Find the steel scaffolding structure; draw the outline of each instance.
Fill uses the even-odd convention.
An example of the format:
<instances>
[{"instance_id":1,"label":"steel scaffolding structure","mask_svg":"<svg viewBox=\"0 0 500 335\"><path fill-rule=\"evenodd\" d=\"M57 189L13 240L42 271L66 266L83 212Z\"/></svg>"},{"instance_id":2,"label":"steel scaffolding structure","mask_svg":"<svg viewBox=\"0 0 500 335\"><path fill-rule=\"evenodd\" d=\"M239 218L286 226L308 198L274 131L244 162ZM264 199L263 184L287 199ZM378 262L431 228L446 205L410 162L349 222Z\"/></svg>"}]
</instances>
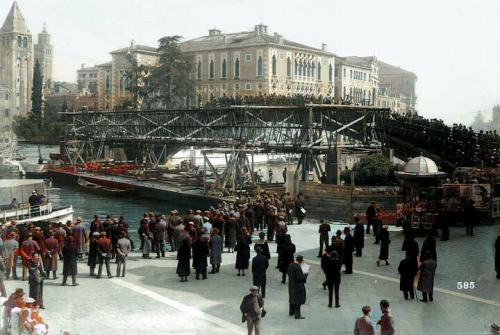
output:
<instances>
[{"instance_id":1,"label":"steel scaffolding structure","mask_svg":"<svg viewBox=\"0 0 500 335\"><path fill-rule=\"evenodd\" d=\"M73 126L65 138L96 148L103 145L132 144L146 144L158 146L166 145L176 147L215 147L220 148L235 147L258 148L264 151L285 152L314 152L319 153L331 150L338 145L339 135L347 135L351 140L349 145L382 145L385 140L384 121L389 115L389 110L370 107L331 105L309 105L304 107L292 106L237 106L213 109L125 111L115 112L81 112L65 113L66 117L71 117Z\"/></svg>"}]
</instances>

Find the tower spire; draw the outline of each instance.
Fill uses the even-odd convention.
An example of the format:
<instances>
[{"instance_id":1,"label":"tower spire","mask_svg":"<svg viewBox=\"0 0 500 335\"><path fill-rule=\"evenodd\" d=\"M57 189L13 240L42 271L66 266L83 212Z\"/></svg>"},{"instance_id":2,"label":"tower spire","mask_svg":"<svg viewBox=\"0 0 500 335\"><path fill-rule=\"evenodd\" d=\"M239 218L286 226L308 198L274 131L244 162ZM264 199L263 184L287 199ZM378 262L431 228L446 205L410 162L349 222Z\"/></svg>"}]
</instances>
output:
<instances>
[{"instance_id":1,"label":"tower spire","mask_svg":"<svg viewBox=\"0 0 500 335\"><path fill-rule=\"evenodd\" d=\"M12 32L23 34L31 34L27 26L24 18L20 10L16 1L14 1L8 15L5 20L0 31L1 33Z\"/></svg>"}]
</instances>

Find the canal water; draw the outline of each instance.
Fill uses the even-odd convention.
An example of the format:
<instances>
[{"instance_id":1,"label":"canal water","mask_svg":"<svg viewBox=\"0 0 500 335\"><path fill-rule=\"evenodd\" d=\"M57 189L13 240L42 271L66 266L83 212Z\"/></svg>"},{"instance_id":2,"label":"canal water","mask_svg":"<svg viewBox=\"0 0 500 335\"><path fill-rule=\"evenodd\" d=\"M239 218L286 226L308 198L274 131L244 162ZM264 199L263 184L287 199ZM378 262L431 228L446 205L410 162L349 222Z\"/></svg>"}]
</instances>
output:
<instances>
[{"instance_id":1,"label":"canal water","mask_svg":"<svg viewBox=\"0 0 500 335\"><path fill-rule=\"evenodd\" d=\"M110 214L116 217L123 215L129 225L132 238L137 241L137 230L139 226L139 222L145 212L164 213L168 213L174 209L184 212L188 209L185 205L173 202L163 202L158 200L150 199L119 197L106 196L84 191L77 186L59 185L56 183L52 183L47 195L53 203L55 208L68 206L72 205L75 212L74 217L82 217L87 226L96 214L102 217ZM37 163L39 156L37 145L31 145L21 144L19 147L19 152L22 156L26 157L26 161ZM40 148L43 160L47 160L50 152L54 153L59 151L59 146L41 145ZM284 165L273 165L274 175L274 180L282 181L281 172ZM259 164L255 169L261 169L268 177L266 172L268 168L264 158L259 158ZM174 163L179 163L181 159L188 159L188 151L178 153L174 159ZM225 158L219 157L214 158L222 162ZM203 161L199 162L197 157L197 164L203 164ZM195 203L192 207L196 207Z\"/></svg>"}]
</instances>

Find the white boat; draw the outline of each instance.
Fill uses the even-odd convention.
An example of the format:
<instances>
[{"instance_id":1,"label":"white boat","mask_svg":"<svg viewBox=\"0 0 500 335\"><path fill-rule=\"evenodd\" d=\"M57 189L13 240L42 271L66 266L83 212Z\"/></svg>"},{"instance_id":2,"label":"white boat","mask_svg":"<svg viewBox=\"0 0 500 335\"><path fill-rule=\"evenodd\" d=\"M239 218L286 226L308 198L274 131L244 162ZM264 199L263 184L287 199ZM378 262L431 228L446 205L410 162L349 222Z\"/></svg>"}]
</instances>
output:
<instances>
[{"instance_id":1,"label":"white boat","mask_svg":"<svg viewBox=\"0 0 500 335\"><path fill-rule=\"evenodd\" d=\"M73 215L74 211L72 206L60 208L54 208L47 190L47 183L41 179L0 179L0 220L7 222L16 220L18 224L34 222L65 222L69 220L73 221ZM30 206L29 202L29 198L33 193L34 190L41 199L40 205L34 206ZM14 198L16 201L14 204Z\"/></svg>"}]
</instances>

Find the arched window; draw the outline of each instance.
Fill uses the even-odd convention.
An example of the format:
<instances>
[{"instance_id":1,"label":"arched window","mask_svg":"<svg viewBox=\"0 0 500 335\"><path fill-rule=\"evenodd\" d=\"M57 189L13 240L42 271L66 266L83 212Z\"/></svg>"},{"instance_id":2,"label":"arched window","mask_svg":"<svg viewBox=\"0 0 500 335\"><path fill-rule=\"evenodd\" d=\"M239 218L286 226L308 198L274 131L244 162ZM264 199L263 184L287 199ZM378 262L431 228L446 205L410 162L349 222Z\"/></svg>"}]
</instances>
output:
<instances>
[{"instance_id":1,"label":"arched window","mask_svg":"<svg viewBox=\"0 0 500 335\"><path fill-rule=\"evenodd\" d=\"M292 70L291 65L291 61L289 57L287 59L287 77L291 77L291 72Z\"/></svg>"},{"instance_id":2,"label":"arched window","mask_svg":"<svg viewBox=\"0 0 500 335\"><path fill-rule=\"evenodd\" d=\"M21 36L18 36L17 39L17 45L18 47L22 47L22 40Z\"/></svg>"},{"instance_id":3,"label":"arched window","mask_svg":"<svg viewBox=\"0 0 500 335\"><path fill-rule=\"evenodd\" d=\"M239 58L236 58L235 63L234 76L235 78L239 78L240 76L240 63Z\"/></svg>"},{"instance_id":4,"label":"arched window","mask_svg":"<svg viewBox=\"0 0 500 335\"><path fill-rule=\"evenodd\" d=\"M314 79L315 75L315 71L316 69L314 61L312 64L311 71L311 77L313 77Z\"/></svg>"},{"instance_id":5,"label":"arched window","mask_svg":"<svg viewBox=\"0 0 500 335\"><path fill-rule=\"evenodd\" d=\"M295 75L299 74L300 76L299 69L299 65L297 60L295 60L295 69L294 73Z\"/></svg>"},{"instance_id":6,"label":"arched window","mask_svg":"<svg viewBox=\"0 0 500 335\"><path fill-rule=\"evenodd\" d=\"M28 40L27 37L24 37L23 40L23 47L26 48L27 48L28 44Z\"/></svg>"},{"instance_id":7,"label":"arched window","mask_svg":"<svg viewBox=\"0 0 500 335\"><path fill-rule=\"evenodd\" d=\"M298 69L298 73L301 77L303 74L302 72L303 68L302 61L299 61Z\"/></svg>"},{"instance_id":8,"label":"arched window","mask_svg":"<svg viewBox=\"0 0 500 335\"><path fill-rule=\"evenodd\" d=\"M123 77L120 77L119 85L119 89L120 91L124 91L125 90L124 79Z\"/></svg>"},{"instance_id":9,"label":"arched window","mask_svg":"<svg viewBox=\"0 0 500 335\"><path fill-rule=\"evenodd\" d=\"M311 71L311 65L308 61L307 66L307 77L311 77L312 76Z\"/></svg>"},{"instance_id":10,"label":"arched window","mask_svg":"<svg viewBox=\"0 0 500 335\"><path fill-rule=\"evenodd\" d=\"M329 66L329 81L332 82L333 80L333 68L331 63Z\"/></svg>"},{"instance_id":11,"label":"arched window","mask_svg":"<svg viewBox=\"0 0 500 335\"><path fill-rule=\"evenodd\" d=\"M222 65L221 73L222 71L222 78L227 78L227 64L226 59L223 59L222 63L221 67Z\"/></svg>"},{"instance_id":12,"label":"arched window","mask_svg":"<svg viewBox=\"0 0 500 335\"><path fill-rule=\"evenodd\" d=\"M201 60L199 60L197 66L197 79L202 79L202 65Z\"/></svg>"},{"instance_id":13,"label":"arched window","mask_svg":"<svg viewBox=\"0 0 500 335\"><path fill-rule=\"evenodd\" d=\"M107 75L106 73L105 89L107 91L109 91L110 87L110 81L109 72Z\"/></svg>"},{"instance_id":14,"label":"arched window","mask_svg":"<svg viewBox=\"0 0 500 335\"><path fill-rule=\"evenodd\" d=\"M277 64L276 55L273 55L272 60L272 75L275 76L276 76L277 68Z\"/></svg>"},{"instance_id":15,"label":"arched window","mask_svg":"<svg viewBox=\"0 0 500 335\"><path fill-rule=\"evenodd\" d=\"M209 77L210 79L214 79L214 61L212 60L210 61L209 72Z\"/></svg>"},{"instance_id":16,"label":"arched window","mask_svg":"<svg viewBox=\"0 0 500 335\"><path fill-rule=\"evenodd\" d=\"M317 79L320 80L321 80L321 63L322 62L318 61L317 72Z\"/></svg>"},{"instance_id":17,"label":"arched window","mask_svg":"<svg viewBox=\"0 0 500 335\"><path fill-rule=\"evenodd\" d=\"M258 57L257 68L257 75L258 77L262 77L263 75L263 63L262 56L260 56Z\"/></svg>"}]
</instances>

